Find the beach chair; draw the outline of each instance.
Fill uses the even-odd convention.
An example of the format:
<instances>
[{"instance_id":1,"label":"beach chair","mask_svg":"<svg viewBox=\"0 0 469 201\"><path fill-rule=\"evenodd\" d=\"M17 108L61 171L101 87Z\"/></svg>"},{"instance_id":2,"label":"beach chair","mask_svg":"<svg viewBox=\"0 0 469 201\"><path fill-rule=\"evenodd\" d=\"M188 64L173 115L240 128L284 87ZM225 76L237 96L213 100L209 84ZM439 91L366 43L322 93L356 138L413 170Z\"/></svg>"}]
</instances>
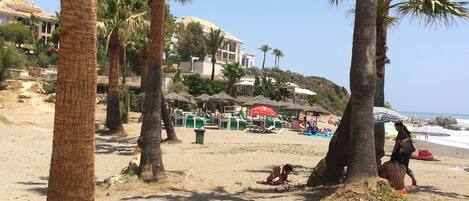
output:
<instances>
[{"instance_id":1,"label":"beach chair","mask_svg":"<svg viewBox=\"0 0 469 201\"><path fill-rule=\"evenodd\" d=\"M185 124L186 126L184 127L189 128L194 128L195 122L193 121L195 121L193 116L191 114L189 117L188 115L185 119Z\"/></svg>"},{"instance_id":2,"label":"beach chair","mask_svg":"<svg viewBox=\"0 0 469 201\"><path fill-rule=\"evenodd\" d=\"M303 134L305 132L305 128L301 126L301 122L299 120L293 119L292 118L290 130L298 132L299 134Z\"/></svg>"},{"instance_id":3,"label":"beach chair","mask_svg":"<svg viewBox=\"0 0 469 201\"><path fill-rule=\"evenodd\" d=\"M238 130L238 118L233 116L233 117L230 118L229 129L230 130Z\"/></svg>"},{"instance_id":4,"label":"beach chair","mask_svg":"<svg viewBox=\"0 0 469 201\"><path fill-rule=\"evenodd\" d=\"M247 121L243 119L238 119L238 130L244 131L245 129L246 131L247 125Z\"/></svg>"},{"instance_id":5,"label":"beach chair","mask_svg":"<svg viewBox=\"0 0 469 201\"><path fill-rule=\"evenodd\" d=\"M198 129L204 128L205 124L205 118L197 117L194 118L195 122L195 128Z\"/></svg>"}]
</instances>

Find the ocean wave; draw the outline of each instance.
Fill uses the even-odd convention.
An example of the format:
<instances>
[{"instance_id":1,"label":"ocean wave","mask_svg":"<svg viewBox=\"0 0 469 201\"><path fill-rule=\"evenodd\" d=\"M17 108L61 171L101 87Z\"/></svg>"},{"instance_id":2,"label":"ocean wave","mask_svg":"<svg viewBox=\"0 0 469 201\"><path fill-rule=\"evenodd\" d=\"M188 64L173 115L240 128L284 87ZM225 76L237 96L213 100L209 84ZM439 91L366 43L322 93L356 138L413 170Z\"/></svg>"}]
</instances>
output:
<instances>
[{"instance_id":1,"label":"ocean wave","mask_svg":"<svg viewBox=\"0 0 469 201\"><path fill-rule=\"evenodd\" d=\"M464 125L469 128L469 119L457 119L458 123L459 124Z\"/></svg>"}]
</instances>

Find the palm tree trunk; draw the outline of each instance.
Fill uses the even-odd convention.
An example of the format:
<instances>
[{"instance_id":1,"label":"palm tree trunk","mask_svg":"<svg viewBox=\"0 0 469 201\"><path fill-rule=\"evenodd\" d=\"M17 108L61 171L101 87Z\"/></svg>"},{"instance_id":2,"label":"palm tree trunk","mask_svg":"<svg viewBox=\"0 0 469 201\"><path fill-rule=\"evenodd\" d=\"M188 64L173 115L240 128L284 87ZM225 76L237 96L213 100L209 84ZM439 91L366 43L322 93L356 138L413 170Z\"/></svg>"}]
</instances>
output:
<instances>
[{"instance_id":1,"label":"palm tree trunk","mask_svg":"<svg viewBox=\"0 0 469 201\"><path fill-rule=\"evenodd\" d=\"M171 120L170 110L169 109L167 103L162 95L162 104L161 113L163 121L167 135L167 139L164 140L165 143L169 143L172 144L176 143L180 143L182 142L177 136Z\"/></svg>"},{"instance_id":2,"label":"palm tree trunk","mask_svg":"<svg viewBox=\"0 0 469 201\"><path fill-rule=\"evenodd\" d=\"M212 68L211 79L213 82L215 74L216 59L214 58L212 58L211 62L212 60Z\"/></svg>"},{"instance_id":3,"label":"palm tree trunk","mask_svg":"<svg viewBox=\"0 0 469 201\"><path fill-rule=\"evenodd\" d=\"M148 65L148 47L144 47L142 53L142 58L144 62L143 63L141 75L141 81L140 88L143 99L145 99L145 83L147 79ZM141 110L142 112L140 116L138 121L139 123L143 122L144 101L143 101L141 106Z\"/></svg>"},{"instance_id":4,"label":"palm tree trunk","mask_svg":"<svg viewBox=\"0 0 469 201\"><path fill-rule=\"evenodd\" d=\"M109 46L109 57L110 62L109 71L109 84L107 98L107 109L106 124L110 131L114 133L118 133L124 130L122 124L119 103L119 66L118 62L119 50L119 39L118 30L113 30L113 33L111 34Z\"/></svg>"},{"instance_id":5,"label":"palm tree trunk","mask_svg":"<svg viewBox=\"0 0 469 201\"><path fill-rule=\"evenodd\" d=\"M385 107L385 97L384 93L385 81L385 66L388 61L387 60L386 51L387 53L387 35L388 25L385 20L385 16L388 16L390 0L385 0L385 9L383 14L377 16L377 26L376 59L377 76L376 85L376 91L374 99L374 105L377 107ZM384 149L385 141L385 128L383 123L375 124L374 133L375 131L375 144L377 164L381 164L381 159L385 153Z\"/></svg>"},{"instance_id":6,"label":"palm tree trunk","mask_svg":"<svg viewBox=\"0 0 469 201\"><path fill-rule=\"evenodd\" d=\"M373 111L376 80L376 17L377 13L375 0L357 0L355 14L355 24L353 40L352 57L352 61L350 74L351 102L352 110L351 129L353 137L351 141L351 151L350 164L347 173L347 178L346 182L350 184L366 184L370 187L375 187L374 183L376 182L377 174L377 170L375 153L374 130L374 120Z\"/></svg>"},{"instance_id":7,"label":"palm tree trunk","mask_svg":"<svg viewBox=\"0 0 469 201\"><path fill-rule=\"evenodd\" d=\"M341 122L333 136L329 145L329 149L327 154L325 158L320 161L313 170L307 182L307 186L312 187L323 185L334 185L339 183L344 174L344 167L348 165L349 159L350 144L349 142L351 138L351 102L349 101L347 105Z\"/></svg>"},{"instance_id":8,"label":"palm tree trunk","mask_svg":"<svg viewBox=\"0 0 469 201\"><path fill-rule=\"evenodd\" d=\"M95 199L95 127L96 68L96 44L97 40L96 35L96 17L97 0L61 0L61 26L62 32L59 64L57 94L55 108L53 143L47 197L47 201L61 201L65 200L84 201L91 201Z\"/></svg>"},{"instance_id":9,"label":"palm tree trunk","mask_svg":"<svg viewBox=\"0 0 469 201\"><path fill-rule=\"evenodd\" d=\"M262 67L262 71L263 71L265 67L266 57L266 52L264 52L263 62Z\"/></svg>"},{"instance_id":10,"label":"palm tree trunk","mask_svg":"<svg viewBox=\"0 0 469 201\"><path fill-rule=\"evenodd\" d=\"M322 185L333 185L338 184L343 172L343 168L348 165L348 157L346 153L350 150L349 145L350 137L350 114L351 108L349 102L343 116L342 121L334 135L334 136L330 143L328 152L325 158L321 160L313 170L310 177L309 177L307 185L311 187ZM387 23L383 24L384 18L378 15L377 18L377 37L376 58L377 72L378 76L376 81L375 106L384 107L384 78L385 72L384 66L387 62L386 52L387 48L386 42L387 40ZM376 124L374 129L375 131L375 152L377 160L377 164L380 164L381 159L384 155L384 147L385 137L384 124ZM390 4L388 0L386 4ZM386 11L384 15L388 15Z\"/></svg>"},{"instance_id":11,"label":"palm tree trunk","mask_svg":"<svg viewBox=\"0 0 469 201\"><path fill-rule=\"evenodd\" d=\"M122 72L122 83L124 87L125 91L124 101L125 109L125 114L126 114L122 119L123 123L128 123L128 118L130 110L130 100L129 93L128 89L126 85L127 69L127 56L126 54L127 46L123 45L125 46L122 46L122 65L123 63Z\"/></svg>"},{"instance_id":12,"label":"palm tree trunk","mask_svg":"<svg viewBox=\"0 0 469 201\"><path fill-rule=\"evenodd\" d=\"M142 140L141 146L142 144L141 162L139 167L140 171L139 174L143 181L150 182L159 182L163 180L165 176L164 165L163 166L161 147L161 114L162 78L162 70L164 38L164 26L165 4L165 0L150 0L151 14L150 39L149 49L153 50L148 54L148 77L145 88L146 94L143 114L144 114L141 132Z\"/></svg>"}]
</instances>

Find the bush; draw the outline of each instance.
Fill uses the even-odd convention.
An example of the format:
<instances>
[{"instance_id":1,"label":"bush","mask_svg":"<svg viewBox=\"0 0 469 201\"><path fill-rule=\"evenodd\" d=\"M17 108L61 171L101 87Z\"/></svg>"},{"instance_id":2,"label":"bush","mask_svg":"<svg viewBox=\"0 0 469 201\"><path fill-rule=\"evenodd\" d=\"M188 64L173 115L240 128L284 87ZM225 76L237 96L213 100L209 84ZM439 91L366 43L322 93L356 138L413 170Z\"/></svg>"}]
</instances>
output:
<instances>
[{"instance_id":1,"label":"bush","mask_svg":"<svg viewBox=\"0 0 469 201\"><path fill-rule=\"evenodd\" d=\"M20 45L24 43L30 39L30 33L28 27L21 23L11 23L0 26L0 35L6 40Z\"/></svg>"},{"instance_id":2,"label":"bush","mask_svg":"<svg viewBox=\"0 0 469 201\"><path fill-rule=\"evenodd\" d=\"M187 92L189 88L182 82L178 81L180 82L172 82L169 88L170 91L178 93L183 92Z\"/></svg>"},{"instance_id":3,"label":"bush","mask_svg":"<svg viewBox=\"0 0 469 201\"><path fill-rule=\"evenodd\" d=\"M136 93L132 91L130 91L130 111L135 112L142 112L142 106L144 99L143 100L143 95L139 93Z\"/></svg>"},{"instance_id":4,"label":"bush","mask_svg":"<svg viewBox=\"0 0 469 201\"><path fill-rule=\"evenodd\" d=\"M227 85L225 81L213 81L208 79L204 79L198 74L188 75L184 80L184 84L190 89L188 90L191 95L200 95L205 93L211 95L216 94L222 91L226 91L226 89Z\"/></svg>"},{"instance_id":5,"label":"bush","mask_svg":"<svg viewBox=\"0 0 469 201\"><path fill-rule=\"evenodd\" d=\"M37 66L45 68L48 67L49 63L49 58L44 52L40 52L37 56L36 58L36 62Z\"/></svg>"},{"instance_id":6,"label":"bush","mask_svg":"<svg viewBox=\"0 0 469 201\"><path fill-rule=\"evenodd\" d=\"M44 92L44 94L52 94L56 93L56 90L57 86L55 82L46 82L42 83L42 88Z\"/></svg>"},{"instance_id":7,"label":"bush","mask_svg":"<svg viewBox=\"0 0 469 201\"><path fill-rule=\"evenodd\" d=\"M121 116L121 118L125 124L128 117L128 113L125 102L126 96L126 94L128 91L127 87L123 85L122 84L119 88L119 104Z\"/></svg>"}]
</instances>

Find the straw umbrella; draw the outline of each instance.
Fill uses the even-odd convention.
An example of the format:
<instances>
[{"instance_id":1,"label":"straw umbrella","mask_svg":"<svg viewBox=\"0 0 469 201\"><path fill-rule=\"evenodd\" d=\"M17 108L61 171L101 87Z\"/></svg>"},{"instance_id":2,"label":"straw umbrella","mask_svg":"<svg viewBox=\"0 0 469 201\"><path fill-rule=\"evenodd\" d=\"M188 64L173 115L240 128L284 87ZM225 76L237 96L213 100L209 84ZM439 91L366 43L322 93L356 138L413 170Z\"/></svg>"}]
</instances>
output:
<instances>
[{"instance_id":1,"label":"straw umbrella","mask_svg":"<svg viewBox=\"0 0 469 201\"><path fill-rule=\"evenodd\" d=\"M210 99L210 96L207 94L203 94L199 96L194 99L196 100L203 103L204 112L206 112L207 107L207 103Z\"/></svg>"},{"instance_id":2,"label":"straw umbrella","mask_svg":"<svg viewBox=\"0 0 469 201\"><path fill-rule=\"evenodd\" d=\"M309 112L313 112L313 114L316 118L316 125L318 122L318 117L322 114L332 114L327 110L322 107L322 106L315 104L312 106L308 105L310 104L305 104L304 107L305 107L305 111Z\"/></svg>"},{"instance_id":3,"label":"straw umbrella","mask_svg":"<svg viewBox=\"0 0 469 201\"><path fill-rule=\"evenodd\" d=\"M168 93L164 95L165 100L173 102L177 102L178 108L179 106L179 102L190 103L191 101L187 98L180 94L172 92Z\"/></svg>"},{"instance_id":4,"label":"straw umbrella","mask_svg":"<svg viewBox=\"0 0 469 201\"><path fill-rule=\"evenodd\" d=\"M224 93L223 91L219 93L211 96L209 98L210 101L213 101L222 103L222 107L224 103L228 103L235 102L236 100L225 92ZM224 108L223 109L224 111Z\"/></svg>"}]
</instances>

